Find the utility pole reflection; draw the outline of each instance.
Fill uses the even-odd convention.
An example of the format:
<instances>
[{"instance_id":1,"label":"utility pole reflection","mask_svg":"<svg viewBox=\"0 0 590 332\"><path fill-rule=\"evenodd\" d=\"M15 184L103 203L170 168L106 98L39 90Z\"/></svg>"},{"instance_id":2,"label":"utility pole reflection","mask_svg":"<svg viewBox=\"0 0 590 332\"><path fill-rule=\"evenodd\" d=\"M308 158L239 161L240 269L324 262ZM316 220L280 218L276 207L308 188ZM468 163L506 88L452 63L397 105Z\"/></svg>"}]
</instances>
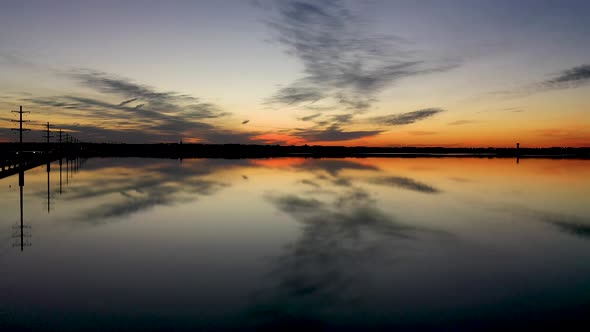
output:
<instances>
[{"instance_id":1,"label":"utility pole reflection","mask_svg":"<svg viewBox=\"0 0 590 332\"><path fill-rule=\"evenodd\" d=\"M47 182L47 213L49 214L51 209L51 205L50 182L50 178L51 162L48 160L46 164Z\"/></svg>"},{"instance_id":2,"label":"utility pole reflection","mask_svg":"<svg viewBox=\"0 0 590 332\"><path fill-rule=\"evenodd\" d=\"M62 193L62 159L60 156L59 163L59 190L60 196Z\"/></svg>"},{"instance_id":3,"label":"utility pole reflection","mask_svg":"<svg viewBox=\"0 0 590 332\"><path fill-rule=\"evenodd\" d=\"M13 228L18 231L13 234L13 238L19 239L18 243L13 244L13 246L20 247L20 251L24 251L24 247L31 246L31 242L25 242L25 238L30 238L31 234L24 231L31 228L29 225L24 225L24 217L23 198L24 176L24 171L19 171L19 178L20 206L20 225L15 225Z\"/></svg>"}]
</instances>

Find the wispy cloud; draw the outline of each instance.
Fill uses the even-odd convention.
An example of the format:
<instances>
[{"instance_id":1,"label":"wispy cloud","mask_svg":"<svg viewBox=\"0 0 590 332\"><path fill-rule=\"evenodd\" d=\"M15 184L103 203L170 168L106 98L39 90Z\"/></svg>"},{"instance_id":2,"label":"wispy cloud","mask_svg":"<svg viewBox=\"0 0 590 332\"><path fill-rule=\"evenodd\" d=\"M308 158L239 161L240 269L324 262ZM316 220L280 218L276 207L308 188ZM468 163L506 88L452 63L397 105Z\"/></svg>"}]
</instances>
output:
<instances>
[{"instance_id":1,"label":"wispy cloud","mask_svg":"<svg viewBox=\"0 0 590 332\"><path fill-rule=\"evenodd\" d=\"M320 113L299 119L302 120L314 121L315 125L309 128L298 128L287 131L290 135L312 142L328 141L332 142L337 141L344 141L371 137L387 131L383 129L367 130L348 130L344 127L351 124L368 123L382 127L387 126L407 125L433 116L438 113L445 111L440 108L429 108L416 111L404 113L373 117L363 120L355 118L355 113L347 113L324 116ZM430 131L415 131L409 133L413 135L428 135L437 133Z\"/></svg>"},{"instance_id":2,"label":"wispy cloud","mask_svg":"<svg viewBox=\"0 0 590 332\"><path fill-rule=\"evenodd\" d=\"M378 36L365 31L365 23L357 17L340 1L285 0L270 3L276 15L267 22L275 33L276 40L287 48L288 53L300 59L304 66L304 76L291 84L282 88L267 101L272 104L295 105L305 103L311 103L330 98L338 102L341 107L356 112L365 111L371 107L375 95L390 85L405 77L453 68L457 65L448 61L430 61L419 57L417 53L406 49L408 41L396 36Z\"/></svg>"},{"instance_id":3,"label":"wispy cloud","mask_svg":"<svg viewBox=\"0 0 590 332\"><path fill-rule=\"evenodd\" d=\"M433 131L421 131L417 130L415 131L408 131L409 134L417 136L424 136L437 134L437 132Z\"/></svg>"},{"instance_id":4,"label":"wispy cloud","mask_svg":"<svg viewBox=\"0 0 590 332\"><path fill-rule=\"evenodd\" d=\"M575 87L586 84L590 83L590 64L585 64L565 70L554 77L542 83L546 88L560 88Z\"/></svg>"},{"instance_id":5,"label":"wispy cloud","mask_svg":"<svg viewBox=\"0 0 590 332\"><path fill-rule=\"evenodd\" d=\"M69 76L77 80L79 83L92 89L107 94L112 94L145 100L155 104L171 103L180 99L191 100L197 99L186 95L181 95L175 92L159 92L145 85L138 84L129 79L102 72L89 69L77 69L68 74Z\"/></svg>"},{"instance_id":6,"label":"wispy cloud","mask_svg":"<svg viewBox=\"0 0 590 332\"><path fill-rule=\"evenodd\" d=\"M320 117L321 115L322 114L318 113L316 114L315 114L303 117L300 118L301 121L310 121L315 119L316 118Z\"/></svg>"},{"instance_id":7,"label":"wispy cloud","mask_svg":"<svg viewBox=\"0 0 590 332\"><path fill-rule=\"evenodd\" d=\"M207 122L208 120L221 118L230 115L215 104L201 101L198 97L174 92L163 92L123 77L86 69L69 72L66 76L72 78L80 84L99 93L89 97L82 95L67 95L43 97L33 97L21 98L22 101L31 103L52 114L86 121L85 125L79 126L63 123L55 124L63 129L78 132L81 139L98 140L113 140L127 142L147 142L176 140L180 137L190 138L194 141L209 143L263 143L252 138L261 133L230 130ZM120 102L110 102L116 98L126 98Z\"/></svg>"},{"instance_id":8,"label":"wispy cloud","mask_svg":"<svg viewBox=\"0 0 590 332\"><path fill-rule=\"evenodd\" d=\"M199 98L194 97L190 95L169 91L165 92L158 91L148 86L137 83L129 79L106 73L87 69L79 69L67 74L82 85L104 94L130 98L117 105L122 106L137 101L143 104L141 108L145 109L149 109L156 112L177 113L182 116L201 119L208 118L213 118L228 115L229 113L221 111L216 105L206 102L201 102Z\"/></svg>"},{"instance_id":9,"label":"wispy cloud","mask_svg":"<svg viewBox=\"0 0 590 332\"><path fill-rule=\"evenodd\" d=\"M414 123L418 121L426 119L444 111L443 109L439 108L428 108L420 110L411 112L383 116L373 117L369 119L372 122L377 124L392 125L404 125Z\"/></svg>"},{"instance_id":10,"label":"wispy cloud","mask_svg":"<svg viewBox=\"0 0 590 332\"><path fill-rule=\"evenodd\" d=\"M503 111L507 111L517 113L524 112L525 110L521 108L515 107L510 107L508 108L504 108Z\"/></svg>"},{"instance_id":11,"label":"wispy cloud","mask_svg":"<svg viewBox=\"0 0 590 332\"><path fill-rule=\"evenodd\" d=\"M40 69L39 65L27 60L26 56L20 52L9 51L3 50L0 54L0 66L6 65L12 67L18 67L36 70Z\"/></svg>"},{"instance_id":12,"label":"wispy cloud","mask_svg":"<svg viewBox=\"0 0 590 332\"><path fill-rule=\"evenodd\" d=\"M315 102L326 97L323 93L314 87L308 87L304 86L304 82L300 82L290 86L280 89L275 95L268 99L268 103L273 103L289 105L295 105L306 102Z\"/></svg>"},{"instance_id":13,"label":"wispy cloud","mask_svg":"<svg viewBox=\"0 0 590 332\"><path fill-rule=\"evenodd\" d=\"M563 70L563 71L553 74L551 78L524 86L510 90L494 91L492 94L510 97L519 97L542 92L556 90L581 87L581 86L590 85L590 64L583 64L578 66ZM515 110L513 111L517 112L520 110Z\"/></svg>"},{"instance_id":14,"label":"wispy cloud","mask_svg":"<svg viewBox=\"0 0 590 332\"><path fill-rule=\"evenodd\" d=\"M382 130L371 130L351 131L347 131L336 125L332 125L326 128L297 129L291 134L293 135L311 142L344 141L375 136L383 132Z\"/></svg>"},{"instance_id":15,"label":"wispy cloud","mask_svg":"<svg viewBox=\"0 0 590 332\"><path fill-rule=\"evenodd\" d=\"M335 122L333 123L347 124L351 122L354 116L353 114L337 114L339 115L334 115L329 117L330 121Z\"/></svg>"},{"instance_id":16,"label":"wispy cloud","mask_svg":"<svg viewBox=\"0 0 590 332\"><path fill-rule=\"evenodd\" d=\"M454 126L459 125L463 125L477 123L477 121L471 120L456 120L458 121L449 122L448 125L452 125Z\"/></svg>"}]
</instances>

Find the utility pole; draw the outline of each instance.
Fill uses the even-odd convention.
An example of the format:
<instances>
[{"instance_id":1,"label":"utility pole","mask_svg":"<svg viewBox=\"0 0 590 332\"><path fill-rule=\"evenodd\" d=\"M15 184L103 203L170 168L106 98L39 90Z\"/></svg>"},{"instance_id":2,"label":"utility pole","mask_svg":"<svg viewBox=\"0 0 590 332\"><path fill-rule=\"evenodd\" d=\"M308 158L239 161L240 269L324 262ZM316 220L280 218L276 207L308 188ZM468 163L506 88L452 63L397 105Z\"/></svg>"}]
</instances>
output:
<instances>
[{"instance_id":1,"label":"utility pole","mask_svg":"<svg viewBox=\"0 0 590 332\"><path fill-rule=\"evenodd\" d=\"M18 113L19 115L19 120L11 120L11 122L18 122L19 124L19 128L12 128L11 130L15 131L19 131L19 141L20 157L23 158L22 154L23 150L22 146L23 140L23 133L24 131L28 131L31 129L23 129L23 122L29 122L29 120L24 120L22 119L23 113L31 113L28 111L24 111L22 110L22 106L20 106L18 111L10 111L13 113Z\"/></svg>"},{"instance_id":2,"label":"utility pole","mask_svg":"<svg viewBox=\"0 0 590 332\"><path fill-rule=\"evenodd\" d=\"M59 133L58 138L59 136L59 142L57 150L61 162L61 157L63 156L64 148L63 150L62 139L62 129L59 129Z\"/></svg>"},{"instance_id":3,"label":"utility pole","mask_svg":"<svg viewBox=\"0 0 590 332\"><path fill-rule=\"evenodd\" d=\"M69 154L69 152L70 149L68 144L69 142L69 135L70 134L66 133L64 135L64 151L67 159L67 155Z\"/></svg>"},{"instance_id":4,"label":"utility pole","mask_svg":"<svg viewBox=\"0 0 590 332\"><path fill-rule=\"evenodd\" d=\"M48 121L46 124L45 136L44 134L43 137L46 138L47 148L47 152L49 155L50 149L50 138L54 136L50 134L50 125Z\"/></svg>"}]
</instances>

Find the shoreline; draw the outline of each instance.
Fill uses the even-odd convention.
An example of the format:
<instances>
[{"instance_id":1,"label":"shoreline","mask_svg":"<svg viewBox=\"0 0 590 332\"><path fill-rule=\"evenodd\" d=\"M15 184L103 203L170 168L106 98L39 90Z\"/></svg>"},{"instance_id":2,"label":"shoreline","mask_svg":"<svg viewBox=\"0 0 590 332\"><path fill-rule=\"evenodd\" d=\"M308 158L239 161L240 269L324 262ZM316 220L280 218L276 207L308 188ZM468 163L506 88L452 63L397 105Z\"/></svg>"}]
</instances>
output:
<instances>
[{"instance_id":1,"label":"shoreline","mask_svg":"<svg viewBox=\"0 0 590 332\"><path fill-rule=\"evenodd\" d=\"M434 147L355 147L333 146L281 146L277 145L203 144L123 144L73 143L66 144L48 143L25 143L21 146L17 143L0 143L0 158L13 159L18 155L18 151L23 151L24 155L37 157L48 152L54 157L59 155L89 158L94 157L143 157L166 158L226 158L230 159L253 158L292 157L317 158L343 158L350 157L365 158L369 157L384 158L441 158L446 157L459 158L463 157L490 158L541 158L564 159L590 159L590 148L569 148L565 147L543 148L454 148Z\"/></svg>"}]
</instances>

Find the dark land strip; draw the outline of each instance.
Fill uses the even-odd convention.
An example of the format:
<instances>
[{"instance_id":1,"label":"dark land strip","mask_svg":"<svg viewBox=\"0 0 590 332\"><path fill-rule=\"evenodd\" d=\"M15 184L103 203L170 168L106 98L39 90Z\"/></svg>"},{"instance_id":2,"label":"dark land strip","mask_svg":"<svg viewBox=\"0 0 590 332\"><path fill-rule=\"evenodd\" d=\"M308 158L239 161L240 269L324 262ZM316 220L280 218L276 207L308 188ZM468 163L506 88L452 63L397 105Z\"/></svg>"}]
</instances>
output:
<instances>
[{"instance_id":1,"label":"dark land strip","mask_svg":"<svg viewBox=\"0 0 590 332\"><path fill-rule=\"evenodd\" d=\"M355 147L333 146L306 146L252 145L230 144L113 144L87 143L73 143L60 145L56 143L23 143L22 150L26 156L32 156L49 151L52 156L59 155L74 155L78 157L142 157L165 158L226 158L231 159L252 158L289 157L335 158L352 157L406 158L421 157L470 157L493 158L542 158L565 159L590 159L590 148L564 148L560 147L548 148L467 148L425 147ZM13 160L21 148L18 143L0 143L0 160Z\"/></svg>"}]
</instances>

